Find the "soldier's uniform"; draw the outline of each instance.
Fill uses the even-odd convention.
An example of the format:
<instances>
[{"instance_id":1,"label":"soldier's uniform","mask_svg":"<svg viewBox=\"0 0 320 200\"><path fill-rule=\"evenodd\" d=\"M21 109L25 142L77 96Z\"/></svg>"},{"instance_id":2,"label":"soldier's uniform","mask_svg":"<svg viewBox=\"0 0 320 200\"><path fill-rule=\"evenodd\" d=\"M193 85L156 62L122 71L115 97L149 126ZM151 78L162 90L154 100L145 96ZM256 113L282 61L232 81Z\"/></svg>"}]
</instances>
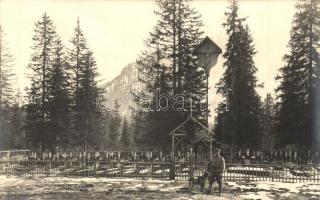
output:
<instances>
[{"instance_id":1,"label":"soldier's uniform","mask_svg":"<svg viewBox=\"0 0 320 200\"><path fill-rule=\"evenodd\" d=\"M211 193L213 183L215 182L216 180L219 186L219 195L221 195L222 186L222 182L223 178L222 178L225 168L225 160L222 156L218 155L217 154L208 164L208 169L209 175L208 179L209 183L209 193Z\"/></svg>"},{"instance_id":2,"label":"soldier's uniform","mask_svg":"<svg viewBox=\"0 0 320 200\"><path fill-rule=\"evenodd\" d=\"M194 154L192 154L190 155L189 166L190 164L189 176L190 178L194 178L194 173L195 163L195 159Z\"/></svg>"}]
</instances>

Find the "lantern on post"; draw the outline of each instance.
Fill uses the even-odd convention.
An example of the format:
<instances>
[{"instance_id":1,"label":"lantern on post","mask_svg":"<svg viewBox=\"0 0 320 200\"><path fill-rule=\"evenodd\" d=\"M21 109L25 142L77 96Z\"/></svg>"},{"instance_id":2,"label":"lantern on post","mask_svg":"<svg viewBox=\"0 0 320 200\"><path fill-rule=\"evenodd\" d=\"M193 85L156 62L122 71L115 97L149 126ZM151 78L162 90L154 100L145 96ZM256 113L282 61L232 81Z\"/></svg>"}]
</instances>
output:
<instances>
[{"instance_id":1,"label":"lantern on post","mask_svg":"<svg viewBox=\"0 0 320 200\"><path fill-rule=\"evenodd\" d=\"M206 100L206 108L207 106L206 113L206 122L207 128L209 124L208 121L209 108L208 110L208 100L209 80L209 76L211 68L217 63L218 57L222 52L221 48L207 36L207 37L204 38L194 50L194 53L197 57L199 66L203 68L206 74L207 91ZM212 136L210 133L210 159L212 159Z\"/></svg>"}]
</instances>

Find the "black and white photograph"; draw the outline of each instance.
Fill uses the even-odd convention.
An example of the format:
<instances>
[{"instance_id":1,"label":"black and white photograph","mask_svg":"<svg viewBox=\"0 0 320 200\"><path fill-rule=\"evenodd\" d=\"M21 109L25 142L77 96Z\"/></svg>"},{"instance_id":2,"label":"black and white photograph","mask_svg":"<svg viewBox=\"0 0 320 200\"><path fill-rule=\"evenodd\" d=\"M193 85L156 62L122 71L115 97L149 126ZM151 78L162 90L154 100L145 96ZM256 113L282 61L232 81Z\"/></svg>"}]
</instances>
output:
<instances>
[{"instance_id":1,"label":"black and white photograph","mask_svg":"<svg viewBox=\"0 0 320 200\"><path fill-rule=\"evenodd\" d=\"M7 200L121 200L259 200L320 200L320 0L0 0L0 199Z\"/></svg>"}]
</instances>

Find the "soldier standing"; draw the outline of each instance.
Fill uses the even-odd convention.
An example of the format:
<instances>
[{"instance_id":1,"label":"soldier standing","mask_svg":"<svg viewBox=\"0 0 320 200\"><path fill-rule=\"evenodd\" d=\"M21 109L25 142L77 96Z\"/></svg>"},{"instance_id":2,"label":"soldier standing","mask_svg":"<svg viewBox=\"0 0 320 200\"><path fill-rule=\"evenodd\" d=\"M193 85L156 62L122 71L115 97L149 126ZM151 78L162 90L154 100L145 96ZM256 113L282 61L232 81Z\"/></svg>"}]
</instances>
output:
<instances>
[{"instance_id":1,"label":"soldier standing","mask_svg":"<svg viewBox=\"0 0 320 200\"><path fill-rule=\"evenodd\" d=\"M215 180L217 182L219 186L219 196L221 196L222 186L223 175L225 168L225 160L220 154L220 149L215 149L217 150L212 160L208 163L208 167L207 171L209 174L208 181L209 179L209 194L211 194L212 186Z\"/></svg>"}]
</instances>

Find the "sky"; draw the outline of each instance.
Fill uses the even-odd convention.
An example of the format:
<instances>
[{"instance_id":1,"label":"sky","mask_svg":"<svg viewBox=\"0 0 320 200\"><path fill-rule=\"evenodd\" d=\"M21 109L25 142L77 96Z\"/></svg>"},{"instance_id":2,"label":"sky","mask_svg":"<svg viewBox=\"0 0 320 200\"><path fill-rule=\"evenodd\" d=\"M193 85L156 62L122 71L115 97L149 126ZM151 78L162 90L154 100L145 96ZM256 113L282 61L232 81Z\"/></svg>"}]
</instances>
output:
<instances>
[{"instance_id":1,"label":"sky","mask_svg":"<svg viewBox=\"0 0 320 200\"><path fill-rule=\"evenodd\" d=\"M31 57L32 36L34 35L34 23L40 19L44 12L50 16L56 27L57 32L62 39L66 47L70 46L70 40L73 36L75 26L78 17L90 48L94 53L101 78L106 82L111 80L118 75L125 66L137 59L141 51L145 48L144 43L156 24L157 18L153 11L157 9L155 2L150 0L37 0L0 0L0 23L5 33L9 48L15 59L13 64L17 79L17 86L23 89L30 83L25 76L27 71L26 67ZM255 63L258 69L257 76L260 83L264 83L264 88L257 90L263 98L268 93L274 93L274 89L277 83L274 78L277 74L280 67L284 65L282 58L288 51L287 46L289 39L291 24L295 9L295 0L239 0L239 17L247 17L247 23L251 31L257 53L254 58ZM227 36L222 24L226 19L224 13L230 3L226 0L194 0L191 4L202 16L205 34L218 44L224 53L227 40ZM222 66L224 59L220 56L217 63L210 72L210 81L209 100L212 105L216 105L219 99L216 94L215 84L220 78L223 72Z\"/></svg>"}]
</instances>

